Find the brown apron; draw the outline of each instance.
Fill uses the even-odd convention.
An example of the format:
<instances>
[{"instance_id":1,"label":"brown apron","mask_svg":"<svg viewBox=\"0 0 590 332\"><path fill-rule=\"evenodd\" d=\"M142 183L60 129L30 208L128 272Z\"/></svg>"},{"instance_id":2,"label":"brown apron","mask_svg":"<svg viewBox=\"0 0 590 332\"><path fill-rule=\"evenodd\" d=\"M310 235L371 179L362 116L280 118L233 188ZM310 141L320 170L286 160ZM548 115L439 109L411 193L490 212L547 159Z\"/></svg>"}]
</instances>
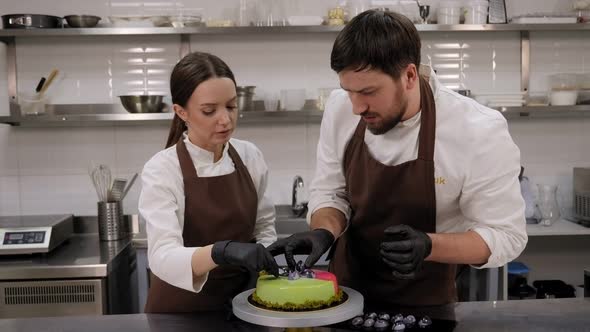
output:
<instances>
[{"instance_id":1,"label":"brown apron","mask_svg":"<svg viewBox=\"0 0 590 332\"><path fill-rule=\"evenodd\" d=\"M176 146L183 177L185 198L185 209L183 235L184 247L200 247L224 240L231 240L251 243L256 220L258 200L257 193L250 175L238 154L230 143L228 153L235 165L235 171L227 175L211 177L199 177L182 137ZM245 289L250 275L245 269L233 266L218 266L209 273L207 281L199 294L173 286L153 275L144 312L155 313L170 313L221 310L228 305L233 297Z\"/></svg>"},{"instance_id":2,"label":"brown apron","mask_svg":"<svg viewBox=\"0 0 590 332\"><path fill-rule=\"evenodd\" d=\"M421 122L420 126L418 158L398 165L390 166L384 165L373 158L364 141L366 124L361 119L345 151L343 166L352 212L349 228L344 235L339 238L333 248L330 270L336 274L340 283L358 290L363 294L366 308L392 312L400 308L435 306L442 306L456 301L456 291L454 281L456 266L431 262L425 262L414 280L401 280L394 278L389 267L381 261L379 251L380 243L385 240L384 231L389 226L404 224L428 233L436 233L436 206L434 180L435 114L435 104L432 91L426 79L420 76L421 106Z\"/></svg>"}]
</instances>

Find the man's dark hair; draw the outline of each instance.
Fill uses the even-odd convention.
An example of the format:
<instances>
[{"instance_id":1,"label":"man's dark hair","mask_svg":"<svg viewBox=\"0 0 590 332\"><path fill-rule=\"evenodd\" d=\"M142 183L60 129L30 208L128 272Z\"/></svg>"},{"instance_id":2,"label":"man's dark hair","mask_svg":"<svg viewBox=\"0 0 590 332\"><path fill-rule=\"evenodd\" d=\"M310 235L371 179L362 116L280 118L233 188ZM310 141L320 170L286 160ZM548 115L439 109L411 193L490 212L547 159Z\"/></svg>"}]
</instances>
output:
<instances>
[{"instance_id":1,"label":"man's dark hair","mask_svg":"<svg viewBox=\"0 0 590 332\"><path fill-rule=\"evenodd\" d=\"M357 71L368 69L378 69L395 79L399 79L402 69L413 62L419 70L421 45L420 37L413 23L406 17L398 13L373 10L368 10L356 16L344 27L335 40L331 54L331 68L338 73L342 71L351 69Z\"/></svg>"}]
</instances>

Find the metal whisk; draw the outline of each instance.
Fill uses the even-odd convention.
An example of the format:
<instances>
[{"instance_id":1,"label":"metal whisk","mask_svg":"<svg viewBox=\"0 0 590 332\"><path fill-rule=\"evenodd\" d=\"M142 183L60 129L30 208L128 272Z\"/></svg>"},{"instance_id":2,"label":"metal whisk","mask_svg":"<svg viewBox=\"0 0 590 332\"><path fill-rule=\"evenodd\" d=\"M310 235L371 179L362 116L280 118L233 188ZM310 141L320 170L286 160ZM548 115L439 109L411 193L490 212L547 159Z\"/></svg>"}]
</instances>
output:
<instances>
[{"instance_id":1,"label":"metal whisk","mask_svg":"<svg viewBox=\"0 0 590 332\"><path fill-rule=\"evenodd\" d=\"M112 181L111 178L111 172L110 168L106 165L100 164L92 169L89 173L98 196L99 201L103 202L107 202Z\"/></svg>"}]
</instances>

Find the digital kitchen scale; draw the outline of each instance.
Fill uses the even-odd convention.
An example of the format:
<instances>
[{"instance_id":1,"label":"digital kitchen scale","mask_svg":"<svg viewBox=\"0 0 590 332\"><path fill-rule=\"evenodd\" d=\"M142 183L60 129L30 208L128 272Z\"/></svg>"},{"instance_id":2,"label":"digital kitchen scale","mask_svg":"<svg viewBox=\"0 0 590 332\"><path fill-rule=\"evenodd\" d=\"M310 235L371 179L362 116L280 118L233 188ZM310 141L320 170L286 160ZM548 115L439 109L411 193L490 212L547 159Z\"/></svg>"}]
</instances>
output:
<instances>
[{"instance_id":1,"label":"digital kitchen scale","mask_svg":"<svg viewBox=\"0 0 590 332\"><path fill-rule=\"evenodd\" d=\"M34 254L35 253L48 253L70 237L73 232L73 215L32 215L30 216L0 216L0 255Z\"/></svg>"}]
</instances>

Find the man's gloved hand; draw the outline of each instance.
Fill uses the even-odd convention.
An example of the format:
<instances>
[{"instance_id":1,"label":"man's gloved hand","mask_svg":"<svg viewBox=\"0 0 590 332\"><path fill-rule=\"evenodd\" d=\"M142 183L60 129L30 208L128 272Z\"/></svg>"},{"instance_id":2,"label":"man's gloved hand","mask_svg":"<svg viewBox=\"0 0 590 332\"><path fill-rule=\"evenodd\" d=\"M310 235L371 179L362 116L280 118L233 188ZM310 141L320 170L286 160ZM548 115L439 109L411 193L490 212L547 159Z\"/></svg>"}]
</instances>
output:
<instances>
[{"instance_id":1,"label":"man's gloved hand","mask_svg":"<svg viewBox=\"0 0 590 332\"><path fill-rule=\"evenodd\" d=\"M296 263L294 257L295 254L307 254L308 256L304 264L304 268L307 269L311 268L330 247L333 243L335 239L334 235L329 230L319 228L314 230L294 234L287 238L279 240L268 247L268 249L274 257L275 255L284 254L289 268L292 271L296 269Z\"/></svg>"},{"instance_id":2,"label":"man's gloved hand","mask_svg":"<svg viewBox=\"0 0 590 332\"><path fill-rule=\"evenodd\" d=\"M278 266L273 256L263 245L252 243L245 243L230 241L219 241L213 244L211 254L212 260L219 265L235 265L244 267L251 271L259 272L259 271L263 270L278 277Z\"/></svg>"},{"instance_id":3,"label":"man's gloved hand","mask_svg":"<svg viewBox=\"0 0 590 332\"><path fill-rule=\"evenodd\" d=\"M432 243L431 239L426 233L412 228L406 225L397 225L386 228L385 233L386 237L380 246L380 252L381 258L392 270L393 275L397 278L402 279L411 279L415 278L423 263L424 259L430 255L432 248Z\"/></svg>"}]
</instances>

